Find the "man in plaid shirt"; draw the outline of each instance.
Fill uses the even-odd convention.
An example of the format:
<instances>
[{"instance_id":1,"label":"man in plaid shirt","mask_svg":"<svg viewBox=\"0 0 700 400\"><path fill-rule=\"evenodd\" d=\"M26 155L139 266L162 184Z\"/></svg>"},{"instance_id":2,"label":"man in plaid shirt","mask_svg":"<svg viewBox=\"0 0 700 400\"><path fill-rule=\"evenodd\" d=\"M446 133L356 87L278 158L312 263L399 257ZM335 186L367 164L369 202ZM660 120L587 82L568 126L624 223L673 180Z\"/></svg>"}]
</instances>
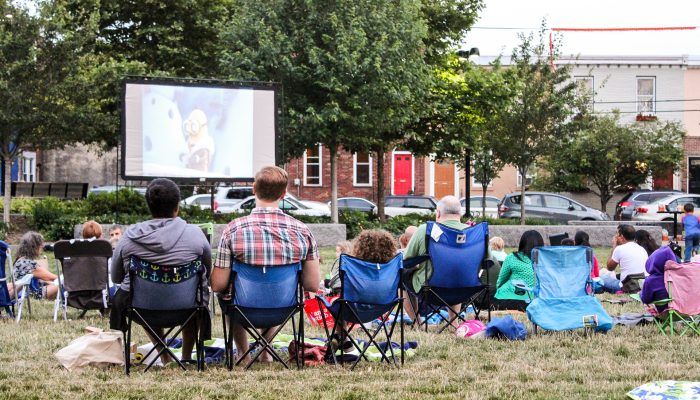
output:
<instances>
[{"instance_id":1,"label":"man in plaid shirt","mask_svg":"<svg viewBox=\"0 0 700 400\"><path fill-rule=\"evenodd\" d=\"M302 262L302 284L305 290L313 292L318 290L320 281L319 254L315 239L306 225L281 211L278 204L285 197L288 180L287 172L280 168L271 166L262 168L256 175L253 189L256 199L256 208L247 216L232 221L223 232L218 248L218 253L211 276L211 288L217 292L225 292L228 288L233 260L263 268ZM244 354L248 348L247 334L242 326L235 324L231 327L238 354ZM265 361L270 361L270 354L264 353L259 357Z\"/></svg>"}]
</instances>

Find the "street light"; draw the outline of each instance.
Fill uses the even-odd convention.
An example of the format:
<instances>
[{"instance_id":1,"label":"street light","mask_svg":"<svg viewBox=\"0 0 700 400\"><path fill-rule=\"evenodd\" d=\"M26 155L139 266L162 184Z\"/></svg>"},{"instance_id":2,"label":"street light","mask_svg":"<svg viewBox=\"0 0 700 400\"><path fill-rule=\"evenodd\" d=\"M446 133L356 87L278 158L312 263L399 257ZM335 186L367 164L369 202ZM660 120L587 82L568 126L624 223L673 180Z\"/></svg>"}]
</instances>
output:
<instances>
[{"instance_id":1,"label":"street light","mask_svg":"<svg viewBox=\"0 0 700 400\"><path fill-rule=\"evenodd\" d=\"M471 174L471 155L468 150L465 155L465 218L469 218L471 216L470 203ZM472 62L480 56L479 48L473 47L469 50L460 50L456 52L458 56Z\"/></svg>"}]
</instances>

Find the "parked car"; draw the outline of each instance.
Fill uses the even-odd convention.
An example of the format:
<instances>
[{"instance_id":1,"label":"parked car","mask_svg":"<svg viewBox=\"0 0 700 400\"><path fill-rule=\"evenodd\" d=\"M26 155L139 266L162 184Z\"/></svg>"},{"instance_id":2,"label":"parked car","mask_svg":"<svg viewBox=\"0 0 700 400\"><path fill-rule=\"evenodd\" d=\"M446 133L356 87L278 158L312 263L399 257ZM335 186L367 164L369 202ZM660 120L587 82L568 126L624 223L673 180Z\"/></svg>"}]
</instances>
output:
<instances>
[{"instance_id":1,"label":"parked car","mask_svg":"<svg viewBox=\"0 0 700 400\"><path fill-rule=\"evenodd\" d=\"M482 210L482 198L486 201L485 208L486 217L494 218L498 218L498 204L502 201L498 198L493 196L488 196L484 197L480 196L470 196L470 211L473 216L477 217L481 216ZM466 198L461 198L460 202L462 209L462 214L465 214L466 210Z\"/></svg>"},{"instance_id":2,"label":"parked car","mask_svg":"<svg viewBox=\"0 0 700 400\"><path fill-rule=\"evenodd\" d=\"M684 193L680 193L664 197L655 201L638 205L635 210L632 216L632 220L643 221L674 221L674 215L667 212L670 211L682 211L682 207L687 203L692 203L695 207L695 215L700 216L700 195ZM680 222L680 216L677 221Z\"/></svg>"},{"instance_id":3,"label":"parked car","mask_svg":"<svg viewBox=\"0 0 700 400\"><path fill-rule=\"evenodd\" d=\"M372 202L363 198L355 197L344 197L337 200L339 210L350 210L359 211L368 214L377 214L377 206ZM331 203L332 202L328 202L327 205L330 209Z\"/></svg>"},{"instance_id":4,"label":"parked car","mask_svg":"<svg viewBox=\"0 0 700 400\"><path fill-rule=\"evenodd\" d=\"M215 210L218 210L222 213L228 213L232 212L233 208L244 199L253 196L252 186L223 186L217 188L215 199L218 206ZM330 212L328 207L325 203L314 201L300 200L288 192L287 197L300 202L309 208L315 209L324 212Z\"/></svg>"},{"instance_id":5,"label":"parked car","mask_svg":"<svg viewBox=\"0 0 700 400\"><path fill-rule=\"evenodd\" d=\"M391 217L413 213L424 214L429 214L434 212L437 207L437 201L434 197L430 196L400 195L393 195L385 197L385 215Z\"/></svg>"},{"instance_id":6,"label":"parked car","mask_svg":"<svg viewBox=\"0 0 700 400\"><path fill-rule=\"evenodd\" d=\"M330 216L330 209L322 210L311 208L307 206L295 199L287 195L279 204L280 209L293 215L314 216ZM231 207L231 212L238 213L242 213L251 210L255 207L255 196L250 196Z\"/></svg>"},{"instance_id":7,"label":"parked car","mask_svg":"<svg viewBox=\"0 0 700 400\"><path fill-rule=\"evenodd\" d=\"M116 185L105 185L101 186L94 187L89 190L90 193L97 193L95 194L114 192L118 189ZM119 190L126 189L130 189L144 196L146 192L146 188L138 187L119 186L118 188Z\"/></svg>"},{"instance_id":8,"label":"parked car","mask_svg":"<svg viewBox=\"0 0 700 400\"><path fill-rule=\"evenodd\" d=\"M525 192L525 211L527 217L547 219L553 222L566 222L572 220L610 220L609 215L598 210L588 207L569 198L554 193L538 192ZM518 192L505 195L498 207L499 218L520 218L521 212L521 194Z\"/></svg>"},{"instance_id":9,"label":"parked car","mask_svg":"<svg viewBox=\"0 0 700 400\"><path fill-rule=\"evenodd\" d=\"M638 190L627 193L616 205L614 217L615 220L631 220L636 207L642 204L652 202L671 195L683 193L682 192L670 190L664 191Z\"/></svg>"},{"instance_id":10,"label":"parked car","mask_svg":"<svg viewBox=\"0 0 700 400\"><path fill-rule=\"evenodd\" d=\"M187 207L195 205L199 206L202 209L211 209L211 204L212 194L195 194L181 201L181 207ZM218 204L214 200L214 208L216 213Z\"/></svg>"}]
</instances>

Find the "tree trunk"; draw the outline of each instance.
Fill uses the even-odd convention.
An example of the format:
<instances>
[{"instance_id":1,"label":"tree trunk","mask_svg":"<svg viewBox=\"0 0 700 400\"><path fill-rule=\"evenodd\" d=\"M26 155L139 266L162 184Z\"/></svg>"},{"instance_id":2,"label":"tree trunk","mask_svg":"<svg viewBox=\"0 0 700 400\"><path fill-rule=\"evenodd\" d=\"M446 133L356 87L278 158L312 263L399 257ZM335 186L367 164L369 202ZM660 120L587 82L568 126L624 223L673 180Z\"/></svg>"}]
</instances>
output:
<instances>
[{"instance_id":1,"label":"tree trunk","mask_svg":"<svg viewBox=\"0 0 700 400\"><path fill-rule=\"evenodd\" d=\"M607 213L607 203L612 197L609 190L605 189L607 190L600 190L601 211L604 213Z\"/></svg>"},{"instance_id":2,"label":"tree trunk","mask_svg":"<svg viewBox=\"0 0 700 400\"><path fill-rule=\"evenodd\" d=\"M337 208L338 201L337 167L337 146L329 146L330 154L330 163L331 185L331 221L336 224L339 223L338 206Z\"/></svg>"},{"instance_id":3,"label":"tree trunk","mask_svg":"<svg viewBox=\"0 0 700 400\"><path fill-rule=\"evenodd\" d=\"M11 197L11 170L13 159L10 157L4 157L4 195L3 222L9 225L10 221Z\"/></svg>"},{"instance_id":4,"label":"tree trunk","mask_svg":"<svg viewBox=\"0 0 700 400\"><path fill-rule=\"evenodd\" d=\"M526 175L527 169L525 168L520 171L522 179L521 184L521 197L520 204L521 212L520 221L520 225L525 225L525 215L526 211L525 202L526 177Z\"/></svg>"},{"instance_id":5,"label":"tree trunk","mask_svg":"<svg viewBox=\"0 0 700 400\"><path fill-rule=\"evenodd\" d=\"M384 148L379 148L377 152L377 189L378 193L377 200L377 209L379 220L383 222L387 220L386 219L384 207L385 201L385 194L384 196L385 186L384 159L385 155Z\"/></svg>"},{"instance_id":6,"label":"tree trunk","mask_svg":"<svg viewBox=\"0 0 700 400\"><path fill-rule=\"evenodd\" d=\"M471 178L471 160L470 153L468 150L465 154L465 212L464 217L468 219L471 217L470 200Z\"/></svg>"}]
</instances>

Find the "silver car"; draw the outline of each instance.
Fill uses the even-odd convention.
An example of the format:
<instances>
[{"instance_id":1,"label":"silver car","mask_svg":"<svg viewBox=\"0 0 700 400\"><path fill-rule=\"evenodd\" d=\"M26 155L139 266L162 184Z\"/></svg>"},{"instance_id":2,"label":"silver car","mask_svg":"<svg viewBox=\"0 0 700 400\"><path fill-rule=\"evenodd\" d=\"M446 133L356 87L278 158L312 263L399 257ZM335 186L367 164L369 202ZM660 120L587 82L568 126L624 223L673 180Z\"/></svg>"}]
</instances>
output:
<instances>
[{"instance_id":1,"label":"silver car","mask_svg":"<svg viewBox=\"0 0 700 400\"><path fill-rule=\"evenodd\" d=\"M533 218L539 218L557 222L565 223L571 220L609 220L610 218L607 214L595 209L586 206L571 199L554 193L538 192L525 192L525 209L526 217ZM505 195L498 207L499 218L519 219L521 214L521 195L519 192Z\"/></svg>"}]
</instances>

